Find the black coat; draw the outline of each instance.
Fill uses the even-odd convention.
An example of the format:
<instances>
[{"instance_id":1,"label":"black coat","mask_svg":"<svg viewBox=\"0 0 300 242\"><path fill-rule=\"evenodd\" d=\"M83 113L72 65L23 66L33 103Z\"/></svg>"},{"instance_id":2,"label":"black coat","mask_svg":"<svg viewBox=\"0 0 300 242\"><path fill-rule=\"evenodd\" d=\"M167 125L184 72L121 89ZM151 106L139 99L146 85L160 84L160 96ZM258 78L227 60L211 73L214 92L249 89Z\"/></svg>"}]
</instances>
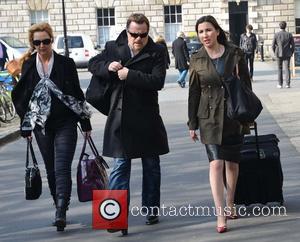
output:
<instances>
[{"instance_id":1,"label":"black coat","mask_svg":"<svg viewBox=\"0 0 300 242\"><path fill-rule=\"evenodd\" d=\"M54 61L52 70L50 78L58 87L64 94L72 96L80 100L85 100L84 95L80 87L78 76L75 64L73 59L62 56L54 52ZM36 54L33 54L30 58L23 63L20 80L15 87L12 92L12 99L16 109L17 114L19 115L22 123L24 116L27 111L27 108L34 89L37 84L40 80L40 78L36 69ZM61 101L56 98L52 98L51 109L51 113L47 121L46 128L50 121L56 122L68 120L68 118L76 118L80 123L83 131L87 131L91 130L90 120L88 119L83 120L76 116L76 114L64 105Z\"/></svg>"},{"instance_id":2,"label":"black coat","mask_svg":"<svg viewBox=\"0 0 300 242\"><path fill-rule=\"evenodd\" d=\"M173 41L172 46L172 54L174 55L175 59L175 68L179 70L183 69L187 69L189 68L188 64L189 60L189 55L187 46L185 41L182 37L178 37L177 39Z\"/></svg>"},{"instance_id":3,"label":"black coat","mask_svg":"<svg viewBox=\"0 0 300 242\"><path fill-rule=\"evenodd\" d=\"M123 31L116 41L107 42L103 52L90 60L89 65L89 70L101 80L109 83L111 92L111 99L110 108L105 128L103 147L103 155L111 157L134 158L145 157L155 155L161 155L169 152L166 130L159 113L158 94L158 90L162 89L164 85L166 72L163 47L155 44L150 37L148 44L135 56L131 58L130 51L128 45L126 31ZM126 80L120 80L116 73L108 71L108 65L114 61L121 61L121 64L129 69L128 75Z\"/></svg>"}]
</instances>

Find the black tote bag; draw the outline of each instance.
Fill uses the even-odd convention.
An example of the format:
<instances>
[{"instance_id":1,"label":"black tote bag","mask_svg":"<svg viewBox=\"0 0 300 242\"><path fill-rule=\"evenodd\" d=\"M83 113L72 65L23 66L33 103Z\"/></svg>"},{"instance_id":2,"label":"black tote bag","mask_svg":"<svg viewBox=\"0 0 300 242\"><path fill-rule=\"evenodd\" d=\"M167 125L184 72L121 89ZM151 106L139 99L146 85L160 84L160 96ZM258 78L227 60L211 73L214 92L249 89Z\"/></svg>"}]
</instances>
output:
<instances>
[{"instance_id":1,"label":"black tote bag","mask_svg":"<svg viewBox=\"0 0 300 242\"><path fill-rule=\"evenodd\" d=\"M262 103L252 90L241 80L238 74L238 67L236 64L236 75L234 75L224 81L223 82L225 89L227 93L226 98L227 111L227 115L231 120L236 120L242 123L250 123L254 122L261 112L263 108Z\"/></svg>"},{"instance_id":2,"label":"black tote bag","mask_svg":"<svg viewBox=\"0 0 300 242\"><path fill-rule=\"evenodd\" d=\"M34 152L32 145L32 141L31 140L27 140L27 149L26 158L25 179L25 199L28 200L34 200L39 198L42 192L42 182L40 173L37 161ZM29 152L32 159L32 161L33 165L29 167Z\"/></svg>"},{"instance_id":3,"label":"black tote bag","mask_svg":"<svg viewBox=\"0 0 300 242\"><path fill-rule=\"evenodd\" d=\"M92 76L92 77L89 85L86 92L86 101L103 114L107 116L109 112L110 106L111 91L109 82L101 79L95 75Z\"/></svg>"}]
</instances>

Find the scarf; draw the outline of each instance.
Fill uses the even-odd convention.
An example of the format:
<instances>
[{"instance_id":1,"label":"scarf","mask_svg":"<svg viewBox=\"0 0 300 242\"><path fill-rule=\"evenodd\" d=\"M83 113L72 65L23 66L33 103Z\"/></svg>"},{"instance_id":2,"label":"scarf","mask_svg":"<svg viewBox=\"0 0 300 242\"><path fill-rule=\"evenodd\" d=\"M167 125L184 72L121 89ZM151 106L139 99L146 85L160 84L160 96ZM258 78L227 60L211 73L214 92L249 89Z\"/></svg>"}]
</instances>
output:
<instances>
[{"instance_id":1,"label":"scarf","mask_svg":"<svg viewBox=\"0 0 300 242\"><path fill-rule=\"evenodd\" d=\"M85 101L81 101L70 95L65 95L49 77L51 73L53 64L53 53L49 63L47 73L45 72L41 62L37 54L37 69L41 79L35 87L28 106L28 110L25 115L22 123L21 128L23 131L34 130L35 126L38 125L42 128L42 132L44 133L45 125L47 120L50 115L51 105L51 92L70 109L82 119L87 119L91 117L91 113Z\"/></svg>"}]
</instances>

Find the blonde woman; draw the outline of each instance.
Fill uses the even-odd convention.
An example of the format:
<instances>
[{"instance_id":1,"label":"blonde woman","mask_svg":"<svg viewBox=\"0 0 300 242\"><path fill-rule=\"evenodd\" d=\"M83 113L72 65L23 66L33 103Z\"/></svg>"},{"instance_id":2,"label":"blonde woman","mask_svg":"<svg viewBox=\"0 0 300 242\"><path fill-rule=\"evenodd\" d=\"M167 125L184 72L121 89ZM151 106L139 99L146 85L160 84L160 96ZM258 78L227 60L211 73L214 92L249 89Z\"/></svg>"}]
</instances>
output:
<instances>
[{"instance_id":1,"label":"blonde woman","mask_svg":"<svg viewBox=\"0 0 300 242\"><path fill-rule=\"evenodd\" d=\"M12 93L12 98L18 114L21 120L21 135L25 138L32 140L32 132L34 133L45 164L50 192L56 206L56 212L54 225L57 227L57 231L63 231L66 225L66 211L68 207L70 199L72 182L71 179L71 167L77 140L77 122L79 121L83 130L86 135L90 135L91 127L89 118L90 114L84 102L84 95L80 87L78 76L75 64L72 59L59 55L52 50L52 45L54 37L51 26L47 23L40 23L32 26L29 30L29 38L30 48L28 52L21 61L23 62L20 81L17 84Z\"/></svg>"}]
</instances>

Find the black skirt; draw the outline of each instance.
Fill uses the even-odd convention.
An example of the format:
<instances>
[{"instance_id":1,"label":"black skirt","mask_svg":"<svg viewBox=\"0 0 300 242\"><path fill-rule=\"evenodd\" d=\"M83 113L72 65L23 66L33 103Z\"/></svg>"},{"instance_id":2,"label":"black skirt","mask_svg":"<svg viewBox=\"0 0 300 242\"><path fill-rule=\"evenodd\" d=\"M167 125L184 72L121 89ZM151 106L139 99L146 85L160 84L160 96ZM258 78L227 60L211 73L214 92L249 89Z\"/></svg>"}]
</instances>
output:
<instances>
[{"instance_id":1,"label":"black skirt","mask_svg":"<svg viewBox=\"0 0 300 242\"><path fill-rule=\"evenodd\" d=\"M240 151L242 146L243 140L243 135L236 135L234 136L230 136L223 139L221 145L215 144L205 144L207 154L209 161L216 160L224 160L232 162L239 163L240 159Z\"/></svg>"}]
</instances>

